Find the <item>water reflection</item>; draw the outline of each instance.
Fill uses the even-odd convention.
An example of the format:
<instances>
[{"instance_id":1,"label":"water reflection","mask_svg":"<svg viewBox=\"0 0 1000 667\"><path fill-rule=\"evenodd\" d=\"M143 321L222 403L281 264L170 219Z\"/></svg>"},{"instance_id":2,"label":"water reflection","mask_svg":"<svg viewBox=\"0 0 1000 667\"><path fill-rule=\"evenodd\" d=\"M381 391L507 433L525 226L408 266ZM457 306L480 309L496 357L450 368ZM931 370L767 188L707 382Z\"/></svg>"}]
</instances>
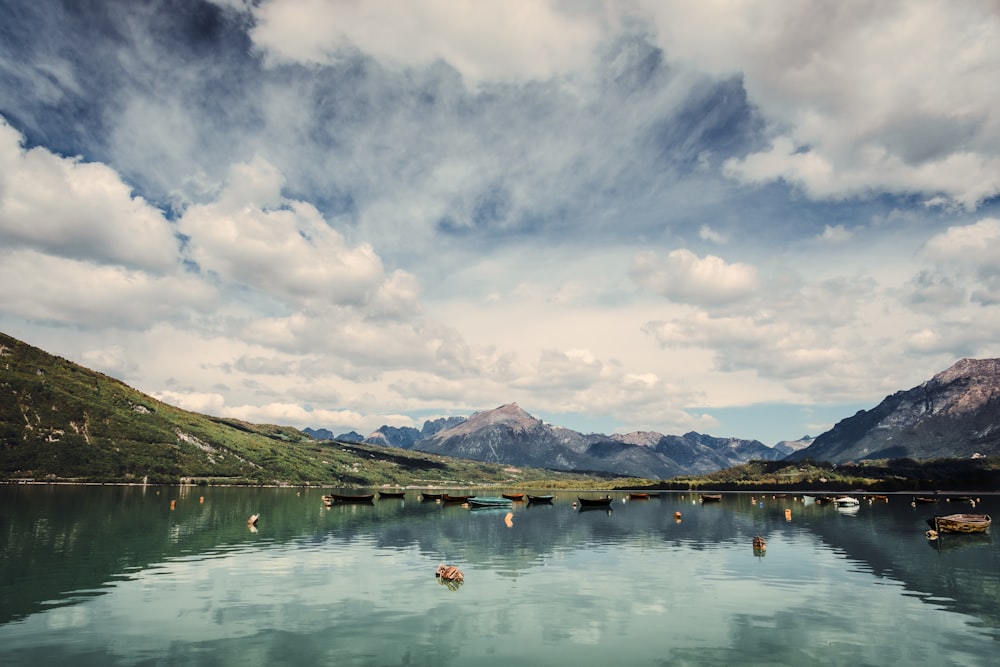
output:
<instances>
[{"instance_id":1,"label":"water reflection","mask_svg":"<svg viewBox=\"0 0 1000 667\"><path fill-rule=\"evenodd\" d=\"M618 664L627 650L630 664L803 664L891 664L899 661L980 664L1000 637L1000 571L997 547L988 534L926 542L923 520L935 510L911 505L907 497L861 505L852 513L790 497L731 495L707 504L687 493L635 500L618 493L609 508L573 509L576 494L554 492L553 504L475 510L421 499L418 492L365 504L322 502L324 492L281 489L143 489L139 487L6 487L0 493L0 663L55 662L135 662L340 661L373 664L491 664L517 659L534 664ZM461 587L435 584L434 568L441 562L459 565L467 576ZM257 532L249 531L246 518L258 513ZM766 549L754 548L755 536L766 538ZM994 498L987 497L977 510L987 511Z\"/></svg>"}]
</instances>

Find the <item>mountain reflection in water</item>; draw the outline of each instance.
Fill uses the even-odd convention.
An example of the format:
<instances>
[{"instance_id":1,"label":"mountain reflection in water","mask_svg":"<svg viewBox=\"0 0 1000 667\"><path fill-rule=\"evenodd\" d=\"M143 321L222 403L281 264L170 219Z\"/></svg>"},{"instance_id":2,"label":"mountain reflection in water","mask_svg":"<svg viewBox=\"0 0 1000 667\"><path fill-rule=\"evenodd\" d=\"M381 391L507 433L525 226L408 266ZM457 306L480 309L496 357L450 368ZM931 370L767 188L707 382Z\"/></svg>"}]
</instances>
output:
<instances>
[{"instance_id":1,"label":"mountain reflection in water","mask_svg":"<svg viewBox=\"0 0 1000 667\"><path fill-rule=\"evenodd\" d=\"M861 505L852 515L790 497L730 493L717 503L699 503L696 495L675 492L637 501L616 493L610 508L581 512L571 506L577 492L557 492L552 505L515 503L513 509L471 511L459 505L419 501L419 491L366 504L323 504L321 496L330 490L139 487L0 486L0 664L120 664L183 662L339 662L369 664L613 664L627 652L630 664L927 664L990 664L1000 638L1000 549L989 535L944 535L934 543L924 537L926 517L968 509L911 504L908 494ZM435 584L434 568L442 562L458 565L466 575L462 587ZM989 513L997 498L985 495L975 512ZM766 538L766 551L751 549L756 535ZM452 493L496 495L493 490L469 489ZM246 523L252 514L261 515L254 533Z\"/></svg>"}]
</instances>

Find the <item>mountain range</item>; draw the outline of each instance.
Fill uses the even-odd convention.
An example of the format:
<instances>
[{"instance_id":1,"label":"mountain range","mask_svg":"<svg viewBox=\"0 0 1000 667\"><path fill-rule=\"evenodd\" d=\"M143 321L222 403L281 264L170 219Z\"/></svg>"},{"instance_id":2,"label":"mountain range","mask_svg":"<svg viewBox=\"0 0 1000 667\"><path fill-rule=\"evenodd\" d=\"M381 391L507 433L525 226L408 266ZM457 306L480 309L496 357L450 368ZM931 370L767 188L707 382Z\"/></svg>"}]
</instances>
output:
<instances>
[{"instance_id":1,"label":"mountain range","mask_svg":"<svg viewBox=\"0 0 1000 667\"><path fill-rule=\"evenodd\" d=\"M241 483L332 481L361 485L379 480L400 484L417 474L424 479L506 479L514 469L521 478L560 475L663 479L712 473L752 461L813 461L837 464L894 459L970 459L1000 456L1000 359L964 359L914 388L892 394L871 410L862 410L818 436L767 446L755 440L716 437L692 432L681 435L640 432L613 435L585 434L543 422L512 403L468 416L427 420L420 429L383 426L365 437L355 431L335 436L328 429L299 429L276 425L259 425L185 411L155 399L102 374L56 357L0 332L0 476L108 481L143 480L173 482L183 478Z\"/></svg>"},{"instance_id":2,"label":"mountain range","mask_svg":"<svg viewBox=\"0 0 1000 667\"><path fill-rule=\"evenodd\" d=\"M864 410L837 423L832 429L814 438L808 436L769 447L756 440L717 437L691 432L679 436L648 432L611 435L582 433L544 423L512 403L465 418L455 417L425 422L422 429L382 426L361 441L474 460L570 471L600 472L662 480L679 475L702 475L756 460L815 460L840 464L867 460L957 458L1000 455L1000 359L963 359L919 386L890 395L869 412ZM361 438L354 431L335 439ZM321 432L306 428L306 432L318 438Z\"/></svg>"}]
</instances>

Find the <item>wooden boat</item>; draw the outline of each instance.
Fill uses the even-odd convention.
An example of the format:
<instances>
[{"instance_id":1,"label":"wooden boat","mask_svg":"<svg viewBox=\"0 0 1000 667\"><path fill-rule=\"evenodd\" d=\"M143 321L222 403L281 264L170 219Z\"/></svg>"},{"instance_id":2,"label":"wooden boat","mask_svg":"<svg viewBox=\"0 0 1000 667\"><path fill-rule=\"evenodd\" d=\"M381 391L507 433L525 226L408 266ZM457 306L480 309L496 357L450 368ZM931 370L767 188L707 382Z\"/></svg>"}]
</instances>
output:
<instances>
[{"instance_id":1,"label":"wooden boat","mask_svg":"<svg viewBox=\"0 0 1000 667\"><path fill-rule=\"evenodd\" d=\"M524 499L525 494L521 493L515 493L513 494L501 494L502 498L508 499L512 501L520 501Z\"/></svg>"},{"instance_id":2,"label":"wooden boat","mask_svg":"<svg viewBox=\"0 0 1000 667\"><path fill-rule=\"evenodd\" d=\"M554 497L553 495L527 495L527 500L529 504L552 504Z\"/></svg>"},{"instance_id":3,"label":"wooden boat","mask_svg":"<svg viewBox=\"0 0 1000 667\"><path fill-rule=\"evenodd\" d=\"M720 502L722 498L722 494L700 494L700 498L701 502Z\"/></svg>"},{"instance_id":4,"label":"wooden boat","mask_svg":"<svg viewBox=\"0 0 1000 667\"><path fill-rule=\"evenodd\" d=\"M489 497L473 496L468 499L468 504L472 507L497 507L512 506L513 502L511 499L500 497Z\"/></svg>"},{"instance_id":5,"label":"wooden boat","mask_svg":"<svg viewBox=\"0 0 1000 667\"><path fill-rule=\"evenodd\" d=\"M453 496L447 493L442 495L441 502L449 504L460 504L466 502L474 496L470 495L463 495Z\"/></svg>"},{"instance_id":6,"label":"wooden boat","mask_svg":"<svg viewBox=\"0 0 1000 667\"><path fill-rule=\"evenodd\" d=\"M839 507L855 506L859 506L860 502L857 498L848 496L842 496L834 499L834 503Z\"/></svg>"},{"instance_id":7,"label":"wooden boat","mask_svg":"<svg viewBox=\"0 0 1000 667\"><path fill-rule=\"evenodd\" d=\"M335 503L371 503L376 495L374 494L348 495L346 494L331 494L328 496L324 496L324 502L328 498Z\"/></svg>"},{"instance_id":8,"label":"wooden boat","mask_svg":"<svg viewBox=\"0 0 1000 667\"><path fill-rule=\"evenodd\" d=\"M939 500L937 498L929 497L921 497L919 496L914 498L914 502L928 504L935 503Z\"/></svg>"},{"instance_id":9,"label":"wooden boat","mask_svg":"<svg viewBox=\"0 0 1000 667\"><path fill-rule=\"evenodd\" d=\"M379 491L378 494L380 499L385 498L405 498L405 491Z\"/></svg>"},{"instance_id":10,"label":"wooden boat","mask_svg":"<svg viewBox=\"0 0 1000 667\"><path fill-rule=\"evenodd\" d=\"M595 498L586 498L578 497L578 502L581 507L609 507L613 499L609 496L606 497L594 499Z\"/></svg>"},{"instance_id":11,"label":"wooden boat","mask_svg":"<svg viewBox=\"0 0 1000 667\"><path fill-rule=\"evenodd\" d=\"M938 516L927 519L927 523L935 530L939 533L983 533L991 526L991 517L987 515L963 514L953 514L945 516Z\"/></svg>"},{"instance_id":12,"label":"wooden boat","mask_svg":"<svg viewBox=\"0 0 1000 667\"><path fill-rule=\"evenodd\" d=\"M633 493L629 492L628 496L630 500L645 500L649 499L649 493Z\"/></svg>"},{"instance_id":13,"label":"wooden boat","mask_svg":"<svg viewBox=\"0 0 1000 667\"><path fill-rule=\"evenodd\" d=\"M421 495L421 501L435 501L443 499L444 493L437 494L433 493L423 492Z\"/></svg>"}]
</instances>

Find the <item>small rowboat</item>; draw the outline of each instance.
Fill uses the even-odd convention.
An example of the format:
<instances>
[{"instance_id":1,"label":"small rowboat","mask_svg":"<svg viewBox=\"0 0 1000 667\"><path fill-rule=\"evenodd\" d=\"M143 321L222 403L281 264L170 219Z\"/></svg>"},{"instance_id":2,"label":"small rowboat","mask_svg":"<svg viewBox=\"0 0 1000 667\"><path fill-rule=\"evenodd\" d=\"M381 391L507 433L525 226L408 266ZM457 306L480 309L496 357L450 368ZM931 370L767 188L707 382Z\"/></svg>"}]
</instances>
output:
<instances>
[{"instance_id":1,"label":"small rowboat","mask_svg":"<svg viewBox=\"0 0 1000 667\"><path fill-rule=\"evenodd\" d=\"M524 499L524 493L516 493L514 494L501 494L503 498L508 499L512 501L520 501Z\"/></svg>"},{"instance_id":2,"label":"small rowboat","mask_svg":"<svg viewBox=\"0 0 1000 667\"><path fill-rule=\"evenodd\" d=\"M552 504L554 497L553 495L527 495L527 500L529 504Z\"/></svg>"},{"instance_id":3,"label":"small rowboat","mask_svg":"<svg viewBox=\"0 0 1000 667\"><path fill-rule=\"evenodd\" d=\"M324 501L330 500L335 503L371 503L376 495L374 494L353 495L337 494L330 494L330 496L323 496Z\"/></svg>"},{"instance_id":4,"label":"small rowboat","mask_svg":"<svg viewBox=\"0 0 1000 667\"><path fill-rule=\"evenodd\" d=\"M596 499L592 498L586 498L578 497L579 505L582 507L609 507L613 499L609 496L605 497Z\"/></svg>"},{"instance_id":5,"label":"small rowboat","mask_svg":"<svg viewBox=\"0 0 1000 667\"><path fill-rule=\"evenodd\" d=\"M473 496L467 501L470 507L508 507L512 506L513 501L507 498L499 497L487 497Z\"/></svg>"},{"instance_id":6,"label":"small rowboat","mask_svg":"<svg viewBox=\"0 0 1000 667\"><path fill-rule=\"evenodd\" d=\"M380 499L385 498L405 498L405 491L379 491L378 494Z\"/></svg>"},{"instance_id":7,"label":"small rowboat","mask_svg":"<svg viewBox=\"0 0 1000 667\"><path fill-rule=\"evenodd\" d=\"M923 503L928 504L935 503L939 500L937 498L929 497L918 497L920 496L914 498L914 501L918 503Z\"/></svg>"},{"instance_id":8,"label":"small rowboat","mask_svg":"<svg viewBox=\"0 0 1000 667\"><path fill-rule=\"evenodd\" d=\"M643 492L641 493L629 493L628 496L630 500L645 500L649 499L649 494Z\"/></svg>"},{"instance_id":9,"label":"small rowboat","mask_svg":"<svg viewBox=\"0 0 1000 667\"><path fill-rule=\"evenodd\" d=\"M442 503L453 504L459 504L467 502L467 501L474 496L468 495L463 495L455 496L445 493L441 499Z\"/></svg>"},{"instance_id":10,"label":"small rowboat","mask_svg":"<svg viewBox=\"0 0 1000 667\"><path fill-rule=\"evenodd\" d=\"M843 496L835 499L834 502L838 507L859 506L860 502L857 498L848 496Z\"/></svg>"},{"instance_id":11,"label":"small rowboat","mask_svg":"<svg viewBox=\"0 0 1000 667\"><path fill-rule=\"evenodd\" d=\"M926 520L928 524L939 533L983 533L991 526L991 517L987 515L961 514L953 514L951 515L934 517Z\"/></svg>"},{"instance_id":12,"label":"small rowboat","mask_svg":"<svg viewBox=\"0 0 1000 667\"><path fill-rule=\"evenodd\" d=\"M443 493L438 494L423 492L421 495L421 499L424 501L433 501L442 500L445 494Z\"/></svg>"},{"instance_id":13,"label":"small rowboat","mask_svg":"<svg viewBox=\"0 0 1000 667\"><path fill-rule=\"evenodd\" d=\"M722 499L722 494L701 494L700 496L701 502L720 502Z\"/></svg>"}]
</instances>

